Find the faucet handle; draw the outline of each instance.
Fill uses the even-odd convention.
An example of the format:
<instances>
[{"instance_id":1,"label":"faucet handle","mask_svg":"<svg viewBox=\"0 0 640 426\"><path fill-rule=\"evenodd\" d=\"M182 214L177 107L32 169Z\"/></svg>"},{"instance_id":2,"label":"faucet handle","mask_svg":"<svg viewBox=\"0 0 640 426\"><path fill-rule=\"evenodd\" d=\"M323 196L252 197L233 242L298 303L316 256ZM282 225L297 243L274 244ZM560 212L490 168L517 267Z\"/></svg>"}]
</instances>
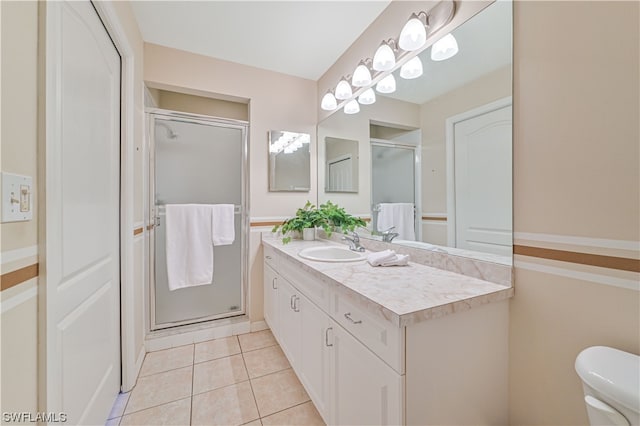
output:
<instances>
[{"instance_id":1,"label":"faucet handle","mask_svg":"<svg viewBox=\"0 0 640 426\"><path fill-rule=\"evenodd\" d=\"M394 226L392 226L387 229L383 231L382 232L383 236L384 234L388 234L392 232L391 231L395 230L396 227Z\"/></svg>"}]
</instances>

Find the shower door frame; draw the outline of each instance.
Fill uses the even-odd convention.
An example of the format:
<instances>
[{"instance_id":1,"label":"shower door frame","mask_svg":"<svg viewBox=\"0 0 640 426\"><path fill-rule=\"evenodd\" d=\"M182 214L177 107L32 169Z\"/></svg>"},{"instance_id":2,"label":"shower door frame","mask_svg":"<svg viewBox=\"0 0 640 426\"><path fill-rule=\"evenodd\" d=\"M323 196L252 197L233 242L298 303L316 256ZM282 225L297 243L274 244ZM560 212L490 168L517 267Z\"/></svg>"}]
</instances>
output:
<instances>
[{"instance_id":1,"label":"shower door frame","mask_svg":"<svg viewBox=\"0 0 640 426\"><path fill-rule=\"evenodd\" d=\"M148 174L148 217L147 217L149 233L148 256L149 260L148 264L149 272L148 293L149 311L147 332L152 333L177 327L203 323L220 319L235 317L246 315L246 296L248 287L249 243L249 145L249 123L246 121L229 119L197 114L181 112L157 108L145 108L148 140L147 158L149 167ZM172 322L159 325L156 322L156 313L155 270L156 265L155 252L155 229L157 216L155 194L155 123L156 117L165 120L190 123L218 127L222 127L241 130L242 139L241 190L242 190L240 211L241 221L241 291L240 310L230 313L217 314L199 318Z\"/></svg>"},{"instance_id":2,"label":"shower door frame","mask_svg":"<svg viewBox=\"0 0 640 426\"><path fill-rule=\"evenodd\" d=\"M421 155L422 145L417 145L376 138L370 138L370 190L371 218L372 230L375 230L374 225L377 227L377 218L378 212L376 209L376 205L373 201L373 195L374 191L373 182L373 161L374 163L373 152L374 146L412 150L414 161L414 226L416 241L422 241L422 203L421 199L422 189L422 175L421 171L422 165L422 160Z\"/></svg>"}]
</instances>

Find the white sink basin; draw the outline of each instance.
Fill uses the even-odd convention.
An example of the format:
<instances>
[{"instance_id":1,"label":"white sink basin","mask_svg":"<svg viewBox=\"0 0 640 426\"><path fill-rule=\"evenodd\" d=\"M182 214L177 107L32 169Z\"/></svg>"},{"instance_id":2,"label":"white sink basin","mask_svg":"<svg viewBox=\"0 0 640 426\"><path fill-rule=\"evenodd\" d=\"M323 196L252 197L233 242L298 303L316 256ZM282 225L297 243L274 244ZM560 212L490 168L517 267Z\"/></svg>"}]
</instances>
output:
<instances>
[{"instance_id":1,"label":"white sink basin","mask_svg":"<svg viewBox=\"0 0 640 426\"><path fill-rule=\"evenodd\" d=\"M350 262L363 260L367 257L364 253L352 251L346 248L331 246L324 246L320 247L312 247L304 249L299 252L299 256L308 260L328 262Z\"/></svg>"}]
</instances>

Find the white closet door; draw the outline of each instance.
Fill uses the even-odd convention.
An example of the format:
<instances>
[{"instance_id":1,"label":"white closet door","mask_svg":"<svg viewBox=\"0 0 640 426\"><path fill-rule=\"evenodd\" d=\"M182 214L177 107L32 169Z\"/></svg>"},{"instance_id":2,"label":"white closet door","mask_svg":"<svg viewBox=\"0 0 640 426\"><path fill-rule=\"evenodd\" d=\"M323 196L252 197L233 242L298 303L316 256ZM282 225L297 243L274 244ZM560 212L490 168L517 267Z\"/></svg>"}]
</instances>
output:
<instances>
[{"instance_id":1,"label":"white closet door","mask_svg":"<svg viewBox=\"0 0 640 426\"><path fill-rule=\"evenodd\" d=\"M512 143L512 106L507 106L457 123L454 128L455 152L455 200L456 222L456 247L508 256L511 256L512 248Z\"/></svg>"},{"instance_id":2,"label":"white closet door","mask_svg":"<svg viewBox=\"0 0 640 426\"><path fill-rule=\"evenodd\" d=\"M43 231L46 238L41 285L46 327L42 336L43 350L41 354L46 365L43 376L47 387L40 399L41 409L50 412L65 412L68 416L67 424L104 424L120 387L119 239L120 95L120 57L91 3L87 1L71 2L46 3L46 157L45 193L46 226Z\"/></svg>"}]
</instances>

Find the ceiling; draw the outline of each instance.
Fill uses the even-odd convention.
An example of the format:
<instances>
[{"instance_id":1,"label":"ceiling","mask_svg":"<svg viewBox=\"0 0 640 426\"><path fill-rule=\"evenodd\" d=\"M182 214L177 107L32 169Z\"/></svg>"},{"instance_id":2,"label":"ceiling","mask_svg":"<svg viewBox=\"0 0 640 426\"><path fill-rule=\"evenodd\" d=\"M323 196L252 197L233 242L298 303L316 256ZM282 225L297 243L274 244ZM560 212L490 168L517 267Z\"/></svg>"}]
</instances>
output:
<instances>
[{"instance_id":1,"label":"ceiling","mask_svg":"<svg viewBox=\"0 0 640 426\"><path fill-rule=\"evenodd\" d=\"M136 0L131 3L144 41L238 63L317 81L389 4L391 0L324 1L144 1Z\"/></svg>"}]
</instances>

